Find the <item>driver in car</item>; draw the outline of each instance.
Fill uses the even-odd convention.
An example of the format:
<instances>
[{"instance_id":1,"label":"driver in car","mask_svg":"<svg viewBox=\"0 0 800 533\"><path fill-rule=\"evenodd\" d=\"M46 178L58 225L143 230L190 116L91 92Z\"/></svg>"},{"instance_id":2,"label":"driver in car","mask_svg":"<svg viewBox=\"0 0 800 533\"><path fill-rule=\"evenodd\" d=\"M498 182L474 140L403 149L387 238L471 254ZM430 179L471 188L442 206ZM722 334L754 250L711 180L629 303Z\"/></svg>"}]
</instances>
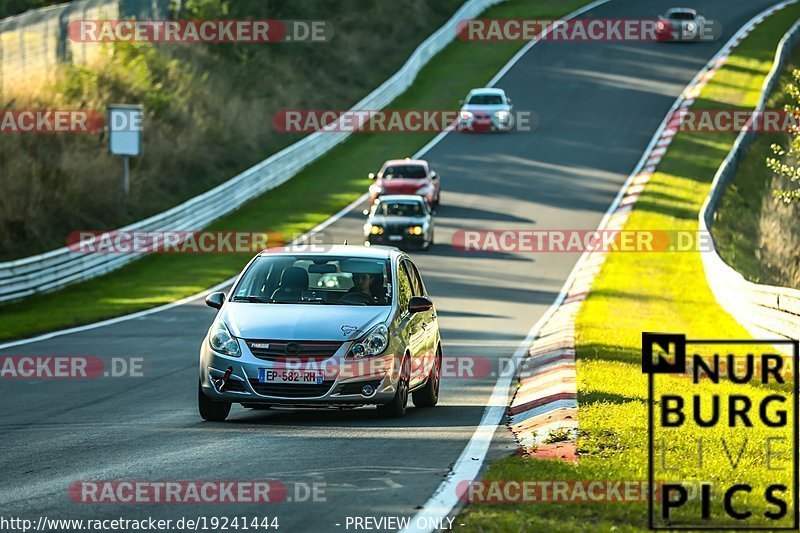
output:
<instances>
[{"instance_id":1,"label":"driver in car","mask_svg":"<svg viewBox=\"0 0 800 533\"><path fill-rule=\"evenodd\" d=\"M373 293L373 283L371 274L361 273L352 273L353 287L348 290L347 299L350 301L372 302L375 297Z\"/></svg>"}]
</instances>

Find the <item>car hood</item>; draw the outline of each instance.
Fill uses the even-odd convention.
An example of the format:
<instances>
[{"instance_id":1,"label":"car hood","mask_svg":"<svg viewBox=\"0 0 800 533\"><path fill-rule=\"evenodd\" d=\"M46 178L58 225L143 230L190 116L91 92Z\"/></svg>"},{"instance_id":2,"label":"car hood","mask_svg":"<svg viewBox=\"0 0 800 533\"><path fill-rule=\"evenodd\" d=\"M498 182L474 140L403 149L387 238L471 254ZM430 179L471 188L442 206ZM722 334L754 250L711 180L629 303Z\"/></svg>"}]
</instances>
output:
<instances>
[{"instance_id":1,"label":"car hood","mask_svg":"<svg viewBox=\"0 0 800 533\"><path fill-rule=\"evenodd\" d=\"M337 306L313 304L275 304L236 302L229 302L221 313L233 336L248 339L329 341L333 340L340 341L355 340L376 324L387 319L391 308L387 306Z\"/></svg>"}]
</instances>

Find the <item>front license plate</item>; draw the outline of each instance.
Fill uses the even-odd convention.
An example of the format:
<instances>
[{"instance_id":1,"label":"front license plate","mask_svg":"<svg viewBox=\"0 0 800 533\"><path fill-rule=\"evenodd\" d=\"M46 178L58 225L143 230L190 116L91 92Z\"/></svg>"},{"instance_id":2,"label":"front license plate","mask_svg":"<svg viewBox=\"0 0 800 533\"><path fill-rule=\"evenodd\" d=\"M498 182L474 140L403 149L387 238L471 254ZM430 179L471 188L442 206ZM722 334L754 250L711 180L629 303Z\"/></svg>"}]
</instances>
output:
<instances>
[{"instance_id":1,"label":"front license plate","mask_svg":"<svg viewBox=\"0 0 800 533\"><path fill-rule=\"evenodd\" d=\"M287 383L310 384L323 384L323 373L320 371L296 370L282 370L268 369L260 368L258 374L258 380L262 383Z\"/></svg>"},{"instance_id":2,"label":"front license plate","mask_svg":"<svg viewBox=\"0 0 800 533\"><path fill-rule=\"evenodd\" d=\"M390 241L398 241L402 240L402 236L400 235L390 235L389 238Z\"/></svg>"}]
</instances>

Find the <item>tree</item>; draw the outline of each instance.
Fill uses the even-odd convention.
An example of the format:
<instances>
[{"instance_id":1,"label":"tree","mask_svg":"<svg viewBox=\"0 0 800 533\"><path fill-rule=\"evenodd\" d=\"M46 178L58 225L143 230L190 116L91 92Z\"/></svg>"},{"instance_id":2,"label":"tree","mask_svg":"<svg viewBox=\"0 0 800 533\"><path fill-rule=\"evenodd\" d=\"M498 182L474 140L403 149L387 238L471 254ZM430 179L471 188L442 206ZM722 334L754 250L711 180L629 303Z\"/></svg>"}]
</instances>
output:
<instances>
[{"instance_id":1,"label":"tree","mask_svg":"<svg viewBox=\"0 0 800 533\"><path fill-rule=\"evenodd\" d=\"M784 111L796 118L789 130L791 137L786 147L774 142L771 146L774 157L766 157L766 164L769 170L776 176L786 179L792 184L799 185L800 177L800 127L797 120L800 116L800 69L795 69L792 73L793 82L788 83L784 89L792 102L784 106ZM800 185L784 189L775 189L773 193L787 204L800 200Z\"/></svg>"}]
</instances>

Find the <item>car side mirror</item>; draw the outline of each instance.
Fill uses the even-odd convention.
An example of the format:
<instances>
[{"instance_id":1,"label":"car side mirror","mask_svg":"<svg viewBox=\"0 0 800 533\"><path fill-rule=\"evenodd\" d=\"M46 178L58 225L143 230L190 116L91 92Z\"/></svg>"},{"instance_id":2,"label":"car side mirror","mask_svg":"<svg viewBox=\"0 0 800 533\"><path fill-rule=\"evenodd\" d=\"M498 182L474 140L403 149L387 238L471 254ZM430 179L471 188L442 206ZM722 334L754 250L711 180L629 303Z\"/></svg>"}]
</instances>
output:
<instances>
[{"instance_id":1,"label":"car side mirror","mask_svg":"<svg viewBox=\"0 0 800 533\"><path fill-rule=\"evenodd\" d=\"M438 178L438 174L434 171L431 171L431 179L435 180L436 179Z\"/></svg>"},{"instance_id":2,"label":"car side mirror","mask_svg":"<svg viewBox=\"0 0 800 533\"><path fill-rule=\"evenodd\" d=\"M412 296L409 302L408 306L408 310L410 314L422 312L429 310L433 307L433 303L429 298L422 296Z\"/></svg>"},{"instance_id":3,"label":"car side mirror","mask_svg":"<svg viewBox=\"0 0 800 533\"><path fill-rule=\"evenodd\" d=\"M368 216L370 211L368 210L370 209L365 209L361 212L366 216Z\"/></svg>"},{"instance_id":4,"label":"car side mirror","mask_svg":"<svg viewBox=\"0 0 800 533\"><path fill-rule=\"evenodd\" d=\"M513 101L509 98L507 98L507 103L509 106L513 105L512 102Z\"/></svg>"},{"instance_id":5,"label":"car side mirror","mask_svg":"<svg viewBox=\"0 0 800 533\"><path fill-rule=\"evenodd\" d=\"M368 175L369 179L374 180L376 179L376 177L375 173L369 173Z\"/></svg>"},{"instance_id":6,"label":"car side mirror","mask_svg":"<svg viewBox=\"0 0 800 533\"><path fill-rule=\"evenodd\" d=\"M225 301L225 292L213 292L206 297L205 300L206 305L213 308L220 309Z\"/></svg>"}]
</instances>

